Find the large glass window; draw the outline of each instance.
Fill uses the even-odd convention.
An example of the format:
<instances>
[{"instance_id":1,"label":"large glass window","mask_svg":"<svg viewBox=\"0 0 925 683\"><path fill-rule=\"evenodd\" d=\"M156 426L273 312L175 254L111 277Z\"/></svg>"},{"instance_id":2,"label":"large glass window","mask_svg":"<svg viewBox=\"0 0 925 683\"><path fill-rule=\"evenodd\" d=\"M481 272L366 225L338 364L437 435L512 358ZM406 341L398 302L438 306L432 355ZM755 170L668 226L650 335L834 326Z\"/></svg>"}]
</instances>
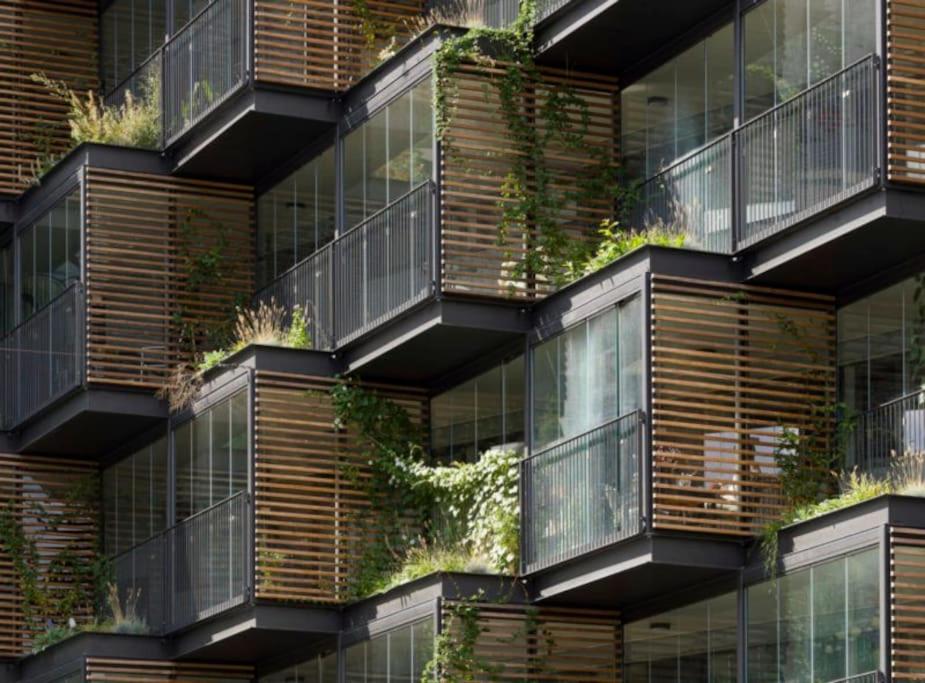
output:
<instances>
[{"instance_id":1,"label":"large glass window","mask_svg":"<svg viewBox=\"0 0 925 683\"><path fill-rule=\"evenodd\" d=\"M777 683L781 681L833 681L879 669L880 619L879 551L871 549L749 587L747 591L747 667L749 683Z\"/></svg>"},{"instance_id":2,"label":"large glass window","mask_svg":"<svg viewBox=\"0 0 925 683\"><path fill-rule=\"evenodd\" d=\"M504 445L520 449L524 438L524 363L521 355L434 397L431 402L431 422L432 450L437 457L444 460L475 460L480 454L493 447Z\"/></svg>"},{"instance_id":3,"label":"large glass window","mask_svg":"<svg viewBox=\"0 0 925 683\"><path fill-rule=\"evenodd\" d=\"M838 310L838 365L841 400L850 411L861 412L873 409L886 402L921 388L925 382L925 356L918 351L925 343L925 278L921 275L909 278Z\"/></svg>"},{"instance_id":4,"label":"large glass window","mask_svg":"<svg viewBox=\"0 0 925 683\"><path fill-rule=\"evenodd\" d=\"M744 18L745 116L751 118L784 101L865 56L876 51L876 0L768 0L747 13Z\"/></svg>"},{"instance_id":5,"label":"large glass window","mask_svg":"<svg viewBox=\"0 0 925 683\"><path fill-rule=\"evenodd\" d=\"M176 521L178 522L246 489L248 477L247 463L249 436L248 426L247 393L242 391L182 424L174 432L176 484Z\"/></svg>"},{"instance_id":6,"label":"large glass window","mask_svg":"<svg viewBox=\"0 0 925 683\"><path fill-rule=\"evenodd\" d=\"M737 592L733 592L627 624L625 630L625 662L627 683L734 683L737 679Z\"/></svg>"},{"instance_id":7,"label":"large glass window","mask_svg":"<svg viewBox=\"0 0 925 683\"><path fill-rule=\"evenodd\" d=\"M293 665L274 673L259 677L259 683L338 683L337 670L337 652L332 652L317 655L297 664Z\"/></svg>"},{"instance_id":8,"label":"large glass window","mask_svg":"<svg viewBox=\"0 0 925 683\"><path fill-rule=\"evenodd\" d=\"M107 555L114 556L139 544L163 530L167 525L167 440L166 436L103 470L104 548Z\"/></svg>"},{"instance_id":9,"label":"large glass window","mask_svg":"<svg viewBox=\"0 0 925 683\"><path fill-rule=\"evenodd\" d=\"M166 32L167 0L115 0L104 11L101 18L101 69L104 91L108 93L133 73L141 64L147 60L164 41ZM178 5L184 4L178 1Z\"/></svg>"},{"instance_id":10,"label":"large glass window","mask_svg":"<svg viewBox=\"0 0 925 683\"><path fill-rule=\"evenodd\" d=\"M331 147L310 161L258 199L258 275L263 285L268 284L285 271L334 239L336 227L335 149Z\"/></svg>"},{"instance_id":11,"label":"large glass window","mask_svg":"<svg viewBox=\"0 0 925 683\"><path fill-rule=\"evenodd\" d=\"M533 449L538 450L553 442L575 436L642 406L643 343L641 298L636 296L611 309L572 328L552 339L533 348Z\"/></svg>"},{"instance_id":12,"label":"large glass window","mask_svg":"<svg viewBox=\"0 0 925 683\"><path fill-rule=\"evenodd\" d=\"M81 241L81 215L79 190L75 190L56 204L46 215L22 231L17 239L21 267L19 273L21 316L22 322L52 301L69 286L80 279Z\"/></svg>"},{"instance_id":13,"label":"large glass window","mask_svg":"<svg viewBox=\"0 0 925 683\"><path fill-rule=\"evenodd\" d=\"M344 138L344 206L346 225L349 229L396 200L413 188L433 177L433 129L432 88L430 79L426 79L398 98Z\"/></svg>"},{"instance_id":14,"label":"large glass window","mask_svg":"<svg viewBox=\"0 0 925 683\"><path fill-rule=\"evenodd\" d=\"M627 173L632 177L649 177L677 158L730 130L734 120L734 94L735 53L733 24L729 24L624 89L621 96L622 132L622 147Z\"/></svg>"},{"instance_id":15,"label":"large glass window","mask_svg":"<svg viewBox=\"0 0 925 683\"><path fill-rule=\"evenodd\" d=\"M432 619L428 619L382 634L371 639L348 647L344 654L346 683L414 683L421 681L425 668L433 656L434 640L434 627Z\"/></svg>"}]
</instances>

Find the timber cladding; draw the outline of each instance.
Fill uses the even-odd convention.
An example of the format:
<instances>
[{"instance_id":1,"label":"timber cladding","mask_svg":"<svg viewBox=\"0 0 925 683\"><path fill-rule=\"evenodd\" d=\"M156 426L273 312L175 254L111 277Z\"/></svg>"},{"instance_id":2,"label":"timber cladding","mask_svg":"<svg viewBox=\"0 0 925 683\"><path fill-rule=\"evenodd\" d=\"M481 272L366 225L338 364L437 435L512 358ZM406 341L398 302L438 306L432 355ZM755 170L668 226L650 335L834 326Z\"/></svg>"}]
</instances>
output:
<instances>
[{"instance_id":1,"label":"timber cladding","mask_svg":"<svg viewBox=\"0 0 925 683\"><path fill-rule=\"evenodd\" d=\"M536 226L528 219L507 227L507 235L500 236L505 205L516 207L506 188L506 177L512 172L514 159L524 153L513 145L496 85L507 67L500 62L493 66L462 64L453 72L449 106L449 125L442 138L441 179L441 245L442 285L445 292L481 297L537 299L551 292L553 287L540 276L518 272L516 265L527 253L527 239L536 236ZM612 199L580 197L583 186L594 184L602 162L587 151L588 147L601 150L612 158L614 169L618 162L619 124L619 97L616 79L542 67L538 81L528 83L522 107L532 116L540 138L550 130L541 112L552 105L552 94L575 96L577 102L556 112L564 116L573 130L584 133L585 149L554 143L544 148L545 168L554 195L565 200L556 212L558 224L569 239L580 241L597 232L601 221L614 215Z\"/></svg>"},{"instance_id":2,"label":"timber cladding","mask_svg":"<svg viewBox=\"0 0 925 683\"><path fill-rule=\"evenodd\" d=\"M925 581L925 529L891 527L890 532L890 547L891 673L893 681L925 681Z\"/></svg>"},{"instance_id":3,"label":"timber cladding","mask_svg":"<svg viewBox=\"0 0 925 683\"><path fill-rule=\"evenodd\" d=\"M97 0L3 0L0 4L0 195L16 195L26 189L46 159L66 152L70 147L70 130L67 122L68 104L50 92L46 86L33 80L32 76L42 74L55 81L61 81L77 92L98 90L98 56Z\"/></svg>"},{"instance_id":4,"label":"timber cladding","mask_svg":"<svg viewBox=\"0 0 925 683\"><path fill-rule=\"evenodd\" d=\"M97 552L99 527L95 501L85 500L95 488L92 483L99 475L97 466L93 463L31 455L27 456L0 454L0 498L4 510L12 514L12 520L34 544L39 562L38 587L48 594L50 608L54 609L61 599L74 585L69 572L58 564L62 549L91 562ZM17 657L30 652L33 635L45 629L45 618L53 618L59 625L72 615L79 619L93 617L89 610L74 615L42 614L30 618L24 609L27 605L12 555L7 550L0 550L0 657ZM86 584L85 589L92 591L92 586Z\"/></svg>"},{"instance_id":5,"label":"timber cladding","mask_svg":"<svg viewBox=\"0 0 925 683\"><path fill-rule=\"evenodd\" d=\"M442 605L442 632L450 637L450 642L461 649L471 647L476 671L447 672L446 679L484 682L497 681L595 681L616 683L622 680L622 628L619 614L611 611L549 607L535 607L482 603L445 601ZM466 633L471 619L477 623L475 641L467 641Z\"/></svg>"},{"instance_id":6,"label":"timber cladding","mask_svg":"<svg viewBox=\"0 0 925 683\"><path fill-rule=\"evenodd\" d=\"M834 427L831 410L835 400L835 330L834 301L826 296L757 287L654 275L652 289L652 478L654 528L739 536L759 534L766 522L778 517L784 509L774 454L785 429L818 448L828 448Z\"/></svg>"},{"instance_id":7,"label":"timber cladding","mask_svg":"<svg viewBox=\"0 0 925 683\"><path fill-rule=\"evenodd\" d=\"M334 604L345 600L350 576L360 560L366 538L360 518L369 510L368 499L356 480L369 470L352 434L334 427L334 413L329 393L337 380L310 376L257 371L255 381L255 524L256 598L261 599ZM367 385L405 408L417 423L427 425L427 402L425 393L403 388Z\"/></svg>"},{"instance_id":8,"label":"timber cladding","mask_svg":"<svg viewBox=\"0 0 925 683\"><path fill-rule=\"evenodd\" d=\"M424 10L424 0L365 0L362 4L351 0L254 0L254 47L255 81L338 91L344 91L363 77L380 61L379 54L393 42L398 46L411 35L411 26Z\"/></svg>"},{"instance_id":9,"label":"timber cladding","mask_svg":"<svg viewBox=\"0 0 925 683\"><path fill-rule=\"evenodd\" d=\"M252 188L234 184L199 181L165 176L88 168L86 172L86 212L87 382L155 390L162 387L173 366L187 359L191 351L209 344L211 332L228 324L235 305L246 300L253 290L254 254L254 202Z\"/></svg>"},{"instance_id":10,"label":"timber cladding","mask_svg":"<svg viewBox=\"0 0 925 683\"><path fill-rule=\"evenodd\" d=\"M888 177L891 181L920 185L925 184L925 46L925 0L887 0L887 93Z\"/></svg>"},{"instance_id":11,"label":"timber cladding","mask_svg":"<svg viewBox=\"0 0 925 683\"><path fill-rule=\"evenodd\" d=\"M87 682L104 681L108 683L165 683L172 682L219 683L248 682L254 680L255 676L254 668L249 665L237 665L222 663L194 662L176 662L156 660L143 660L89 657L86 660L85 678Z\"/></svg>"}]
</instances>

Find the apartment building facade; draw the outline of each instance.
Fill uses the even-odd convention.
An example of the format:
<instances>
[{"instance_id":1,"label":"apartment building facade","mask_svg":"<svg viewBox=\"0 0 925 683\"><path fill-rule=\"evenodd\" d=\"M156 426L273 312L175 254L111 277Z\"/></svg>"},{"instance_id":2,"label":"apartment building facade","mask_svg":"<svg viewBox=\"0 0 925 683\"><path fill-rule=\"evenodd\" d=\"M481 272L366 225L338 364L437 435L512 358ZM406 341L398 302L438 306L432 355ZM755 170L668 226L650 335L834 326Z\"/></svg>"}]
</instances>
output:
<instances>
[{"instance_id":1,"label":"apartment building facade","mask_svg":"<svg viewBox=\"0 0 925 683\"><path fill-rule=\"evenodd\" d=\"M483 0L4 0L0 13L0 481L0 677L32 683L70 681L498 681L913 681L925 678L925 411L922 338L925 333L925 3L920 0ZM403 416L398 441L421 461L465 469L507 452L516 490L516 555L503 571L439 564L358 594L374 548L402 565L384 522L434 529L453 511L433 509L410 525L411 510L386 510L370 452L383 449L360 423L344 422L344 386ZM255 332L260 311L271 311L286 340ZM481 473L483 493L501 484ZM488 508L465 511L469 526Z\"/></svg>"}]
</instances>

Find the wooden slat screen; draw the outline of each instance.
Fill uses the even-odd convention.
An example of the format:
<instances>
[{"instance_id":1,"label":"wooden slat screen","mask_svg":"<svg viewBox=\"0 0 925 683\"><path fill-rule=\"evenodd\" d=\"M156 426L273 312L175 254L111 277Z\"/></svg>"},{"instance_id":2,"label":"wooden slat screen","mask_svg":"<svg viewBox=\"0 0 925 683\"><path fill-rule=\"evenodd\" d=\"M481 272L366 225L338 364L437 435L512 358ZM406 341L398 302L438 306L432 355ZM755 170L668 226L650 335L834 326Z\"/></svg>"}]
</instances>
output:
<instances>
[{"instance_id":1,"label":"wooden slat screen","mask_svg":"<svg viewBox=\"0 0 925 683\"><path fill-rule=\"evenodd\" d=\"M365 538L355 522L356 516L368 509L368 502L353 476L344 470L352 467L361 477L367 467L351 436L334 428L334 415L329 393L336 380L302 375L272 373L259 371L256 375L255 446L255 492L256 596L261 599L333 603L344 600L347 581L359 558ZM373 387L407 409L415 421L426 425L427 401L422 393L404 389Z\"/></svg>"},{"instance_id":2,"label":"wooden slat screen","mask_svg":"<svg viewBox=\"0 0 925 683\"><path fill-rule=\"evenodd\" d=\"M925 0L887 0L887 113L888 135L888 178L895 182L925 184L925 45Z\"/></svg>"},{"instance_id":3,"label":"wooden slat screen","mask_svg":"<svg viewBox=\"0 0 925 683\"><path fill-rule=\"evenodd\" d=\"M88 657L86 661L86 681L104 681L108 683L161 683L174 682L231 683L236 681L247 682L254 680L255 675L253 667L249 665L235 665L224 663L192 662L175 662L156 660L140 660L109 658Z\"/></svg>"},{"instance_id":4,"label":"wooden slat screen","mask_svg":"<svg viewBox=\"0 0 925 683\"><path fill-rule=\"evenodd\" d=\"M13 514L16 521L35 542L44 573L48 570L50 563L64 547L79 556L92 557L97 548L98 521L96 511L76 495L79 489L88 490L83 484L98 475L96 464L47 457L0 454L0 503ZM52 615L34 615L31 620L23 611L23 598L11 557L5 550L0 549L0 657L16 657L30 652L32 636L45 628L44 618ZM71 585L56 574L51 583L51 592L63 594ZM66 620L67 616L55 615L56 621ZM92 614L81 614L77 618L90 618Z\"/></svg>"},{"instance_id":5,"label":"wooden slat screen","mask_svg":"<svg viewBox=\"0 0 925 683\"><path fill-rule=\"evenodd\" d=\"M34 175L39 157L62 154L70 147L70 131L66 118L69 107L41 84L31 80L34 74L44 74L50 79L62 81L79 93L98 88L98 57L97 0L4 0L0 5L0 195L15 195L25 190Z\"/></svg>"},{"instance_id":6,"label":"wooden slat screen","mask_svg":"<svg viewBox=\"0 0 925 683\"><path fill-rule=\"evenodd\" d=\"M891 549L891 593L891 661L892 681L925 681L925 529L918 529L894 527L890 529Z\"/></svg>"},{"instance_id":7,"label":"wooden slat screen","mask_svg":"<svg viewBox=\"0 0 925 683\"><path fill-rule=\"evenodd\" d=\"M823 296L733 284L653 276L652 299L652 481L655 528L744 536L759 533L766 522L780 515L784 507L774 459L775 447L784 428L794 429L824 448L831 437L831 418L812 416L810 408L835 405L835 337L833 300Z\"/></svg>"},{"instance_id":8,"label":"wooden slat screen","mask_svg":"<svg viewBox=\"0 0 925 683\"><path fill-rule=\"evenodd\" d=\"M88 382L151 389L161 388L173 365L185 359L190 345L181 343L182 337L194 337L198 348L208 344L208 330L226 323L236 303L243 301L253 291L254 255L254 205L252 188L245 186L91 168L87 170L86 211ZM214 267L215 274L205 279L208 262L217 251L224 256Z\"/></svg>"},{"instance_id":9,"label":"wooden slat screen","mask_svg":"<svg viewBox=\"0 0 925 683\"><path fill-rule=\"evenodd\" d=\"M368 14L365 21L354 0L254 0L255 79L263 82L328 90L343 91L358 81L378 63L380 53L393 38L399 44L409 37L409 24L423 13L424 0L365 0L364 5ZM372 40L365 35L364 27L373 27L380 39Z\"/></svg>"},{"instance_id":10,"label":"wooden slat screen","mask_svg":"<svg viewBox=\"0 0 925 683\"><path fill-rule=\"evenodd\" d=\"M473 677L464 680L485 681L596 681L616 683L622 680L622 630L619 614L611 611L549 607L531 607L484 603L477 606L479 631L474 647L474 656L485 672L476 672ZM458 638L463 627L462 618L454 615L454 607L459 604L449 601L443 604L443 625L451 635ZM447 679L454 680L453 672L448 672ZM462 603L467 610L472 603Z\"/></svg>"},{"instance_id":11,"label":"wooden slat screen","mask_svg":"<svg viewBox=\"0 0 925 683\"><path fill-rule=\"evenodd\" d=\"M512 147L500 100L490 80L499 78L502 64L495 68L470 64L460 66L455 76L455 97L450 104L451 116L449 129L444 136L441 176L442 283L444 291L481 297L534 299L547 294L552 288L540 277L516 277L516 263L524 257L527 231L535 228L526 222L519 230L512 227L503 241L499 240L499 226L502 221L504 194L505 178L512 169L512 161L519 152ZM567 88L586 102L588 117L587 142L596 148L611 151L615 166L618 161L619 122L619 98L615 79L548 69L542 70L542 82L530 84L524 107L536 113L542 110L552 90ZM579 191L581 180L600 164L587 153L555 144L544 150L551 184L559 193ZM564 207L560 214L560 225L571 238L579 240L595 233L601 221L614 213L610 200L595 200ZM545 124L538 113L536 124L542 136ZM570 110L573 126L578 124L578 111Z\"/></svg>"}]
</instances>

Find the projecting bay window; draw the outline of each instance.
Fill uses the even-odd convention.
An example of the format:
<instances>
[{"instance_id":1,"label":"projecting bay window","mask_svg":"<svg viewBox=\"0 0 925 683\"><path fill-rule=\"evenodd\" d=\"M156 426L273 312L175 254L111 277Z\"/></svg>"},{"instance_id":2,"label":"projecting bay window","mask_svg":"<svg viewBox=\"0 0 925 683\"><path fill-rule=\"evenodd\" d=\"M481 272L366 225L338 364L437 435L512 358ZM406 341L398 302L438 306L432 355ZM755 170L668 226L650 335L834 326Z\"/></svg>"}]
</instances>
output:
<instances>
[{"instance_id":1,"label":"projecting bay window","mask_svg":"<svg viewBox=\"0 0 925 683\"><path fill-rule=\"evenodd\" d=\"M518 356L434 397L430 406L432 451L435 456L444 461L475 461L485 451L495 448L522 450L524 446L524 356Z\"/></svg>"}]
</instances>

